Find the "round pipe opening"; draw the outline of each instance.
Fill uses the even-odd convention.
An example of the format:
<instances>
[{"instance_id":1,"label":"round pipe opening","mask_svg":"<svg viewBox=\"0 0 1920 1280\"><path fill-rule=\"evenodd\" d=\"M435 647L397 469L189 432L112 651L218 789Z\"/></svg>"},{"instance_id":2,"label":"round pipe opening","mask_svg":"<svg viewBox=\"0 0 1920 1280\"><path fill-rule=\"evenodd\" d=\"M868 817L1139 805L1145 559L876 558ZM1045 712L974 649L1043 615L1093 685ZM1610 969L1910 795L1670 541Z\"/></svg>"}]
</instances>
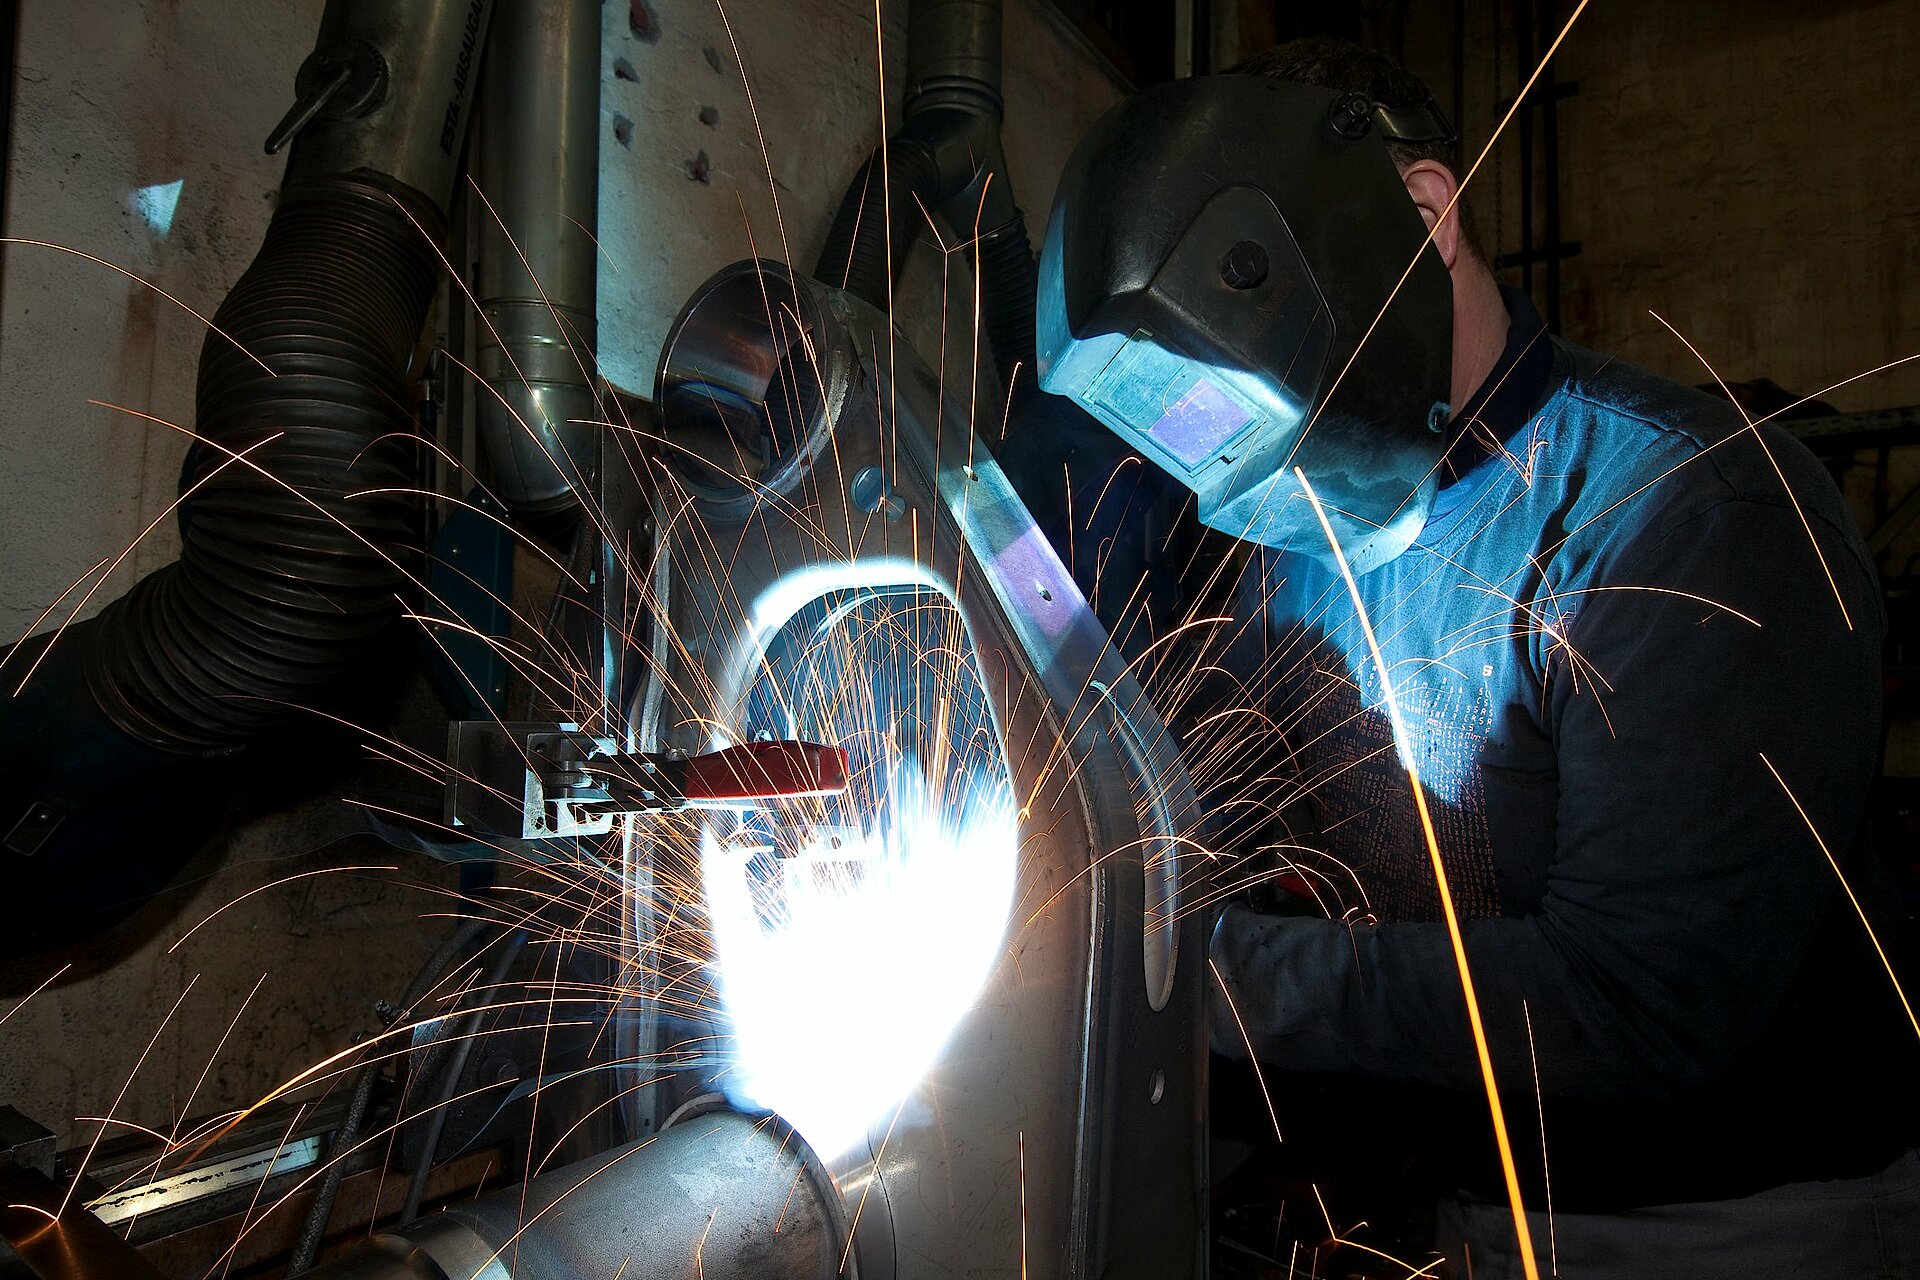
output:
<instances>
[{"instance_id":1,"label":"round pipe opening","mask_svg":"<svg viewBox=\"0 0 1920 1280\"><path fill-rule=\"evenodd\" d=\"M846 391L847 365L843 335L825 321L814 284L776 263L754 259L724 268L699 289L677 318L664 347L656 388L660 427L672 471L708 518L743 518L758 502L790 493L828 441Z\"/></svg>"}]
</instances>

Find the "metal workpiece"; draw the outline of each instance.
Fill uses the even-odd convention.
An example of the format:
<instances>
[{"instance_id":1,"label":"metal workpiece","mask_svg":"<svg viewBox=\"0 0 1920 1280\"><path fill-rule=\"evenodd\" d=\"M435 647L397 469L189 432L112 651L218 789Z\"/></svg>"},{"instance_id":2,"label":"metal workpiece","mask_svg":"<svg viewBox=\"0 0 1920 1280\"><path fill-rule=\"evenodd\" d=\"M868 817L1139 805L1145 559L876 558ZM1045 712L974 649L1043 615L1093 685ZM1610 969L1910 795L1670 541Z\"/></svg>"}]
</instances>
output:
<instances>
[{"instance_id":1,"label":"metal workpiece","mask_svg":"<svg viewBox=\"0 0 1920 1280\"><path fill-rule=\"evenodd\" d=\"M853 1247L865 1274L887 1280L943 1275L1199 1277L1205 1268L1205 953L1199 913L1184 910L1176 836L1193 826L1193 795L1173 744L1059 558L1018 499L970 421L965 388L944 387L872 306L769 262L745 262L720 272L690 301L666 342L658 386L662 438L654 586L663 613L634 733L644 749L704 750L716 741L826 734L837 686L853 704L893 699L875 732L896 768L914 764L912 718L937 699L954 732L933 745L1000 771L1012 803L1013 886L982 987L961 1000L938 1054L902 1097L875 1097L864 1139L832 1152L793 1108L778 1108L820 1150L857 1225ZM837 1072L895 1044L906 1008L867 1008L873 970L927 967L919 936L943 926L936 911L925 930L909 923L884 956L862 955L868 978L826 982ZM964 653L972 677L921 698L894 688L937 657ZM844 811L801 839L842 850ZM881 748L845 737L858 772ZM980 841L960 840L957 855L989 870ZM949 712L961 691L983 702L977 715ZM720 937L716 980L728 990L730 957ZM944 759L924 766L935 783L955 767ZM790 857L766 874L796 876Z\"/></svg>"},{"instance_id":2,"label":"metal workpiece","mask_svg":"<svg viewBox=\"0 0 1920 1280\"><path fill-rule=\"evenodd\" d=\"M472 218L477 238L477 371L487 386L474 397L478 432L492 463L495 492L518 513L539 515L572 505L592 465L596 422L607 418L595 390L600 43L600 5L594 0L496 0L477 127Z\"/></svg>"},{"instance_id":3,"label":"metal workpiece","mask_svg":"<svg viewBox=\"0 0 1920 1280\"><path fill-rule=\"evenodd\" d=\"M481 62L494 0L329 0L314 47L297 76L294 104L267 141L270 152L293 141L286 182L330 175L369 171L422 195L446 215Z\"/></svg>"},{"instance_id":4,"label":"metal workpiece","mask_svg":"<svg viewBox=\"0 0 1920 1280\"><path fill-rule=\"evenodd\" d=\"M375 1236L347 1257L310 1274L331 1280L570 1280L575 1277L620 1275L628 1280L701 1275L716 1280L809 1280L861 1275L857 1268L840 1269L846 1231L803 1144L779 1124L727 1110L695 1116L646 1139L447 1210L390 1233Z\"/></svg>"}]
</instances>

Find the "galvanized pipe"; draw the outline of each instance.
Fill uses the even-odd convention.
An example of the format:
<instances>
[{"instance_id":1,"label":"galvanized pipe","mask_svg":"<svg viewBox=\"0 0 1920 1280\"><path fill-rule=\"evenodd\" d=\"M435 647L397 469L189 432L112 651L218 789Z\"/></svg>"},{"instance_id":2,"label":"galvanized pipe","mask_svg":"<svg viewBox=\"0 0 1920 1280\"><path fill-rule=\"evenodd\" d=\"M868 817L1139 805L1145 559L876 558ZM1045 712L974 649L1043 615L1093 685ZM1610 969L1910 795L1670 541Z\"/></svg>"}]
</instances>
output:
<instances>
[{"instance_id":1,"label":"galvanized pipe","mask_svg":"<svg viewBox=\"0 0 1920 1280\"><path fill-rule=\"evenodd\" d=\"M445 214L462 146L493 5L489 0L333 0L324 9L314 50L301 67L295 89L300 102L268 142L271 151L298 137L285 179L287 187L315 177L370 171L428 198Z\"/></svg>"},{"instance_id":2,"label":"galvanized pipe","mask_svg":"<svg viewBox=\"0 0 1920 1280\"><path fill-rule=\"evenodd\" d=\"M595 433L591 422L604 417L595 394L596 305L600 26L600 4L592 0L498 0L488 49L476 144L479 333L477 370L489 388L476 398L477 431L493 467L495 492L516 512L538 516L566 508L586 489Z\"/></svg>"}]
</instances>

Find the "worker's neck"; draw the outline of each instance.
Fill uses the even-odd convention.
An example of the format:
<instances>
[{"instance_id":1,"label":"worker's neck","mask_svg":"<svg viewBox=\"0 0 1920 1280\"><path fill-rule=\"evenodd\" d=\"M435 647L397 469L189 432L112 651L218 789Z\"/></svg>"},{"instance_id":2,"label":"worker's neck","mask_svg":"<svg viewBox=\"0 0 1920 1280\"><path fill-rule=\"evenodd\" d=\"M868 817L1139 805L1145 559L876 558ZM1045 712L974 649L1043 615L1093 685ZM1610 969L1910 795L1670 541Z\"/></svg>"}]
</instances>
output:
<instances>
[{"instance_id":1,"label":"worker's neck","mask_svg":"<svg viewBox=\"0 0 1920 1280\"><path fill-rule=\"evenodd\" d=\"M1492 274L1478 256L1463 246L1453 269L1453 354L1451 404L1456 413L1470 402L1500 360L1504 350L1511 319Z\"/></svg>"}]
</instances>

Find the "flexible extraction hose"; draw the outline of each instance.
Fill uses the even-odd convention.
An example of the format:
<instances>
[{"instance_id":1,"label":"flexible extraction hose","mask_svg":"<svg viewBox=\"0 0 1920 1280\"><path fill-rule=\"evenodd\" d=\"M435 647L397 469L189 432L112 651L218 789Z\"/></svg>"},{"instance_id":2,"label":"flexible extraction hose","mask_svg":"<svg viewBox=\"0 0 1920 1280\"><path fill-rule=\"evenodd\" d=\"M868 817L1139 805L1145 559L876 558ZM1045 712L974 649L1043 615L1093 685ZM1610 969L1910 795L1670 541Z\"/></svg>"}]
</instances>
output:
<instances>
[{"instance_id":1,"label":"flexible extraction hose","mask_svg":"<svg viewBox=\"0 0 1920 1280\"><path fill-rule=\"evenodd\" d=\"M981 236L975 262L981 293L983 322L1001 381L1014 405L1022 404L1039 391L1036 366L1036 328L1037 264L1021 211L1015 209L1011 221Z\"/></svg>"},{"instance_id":2,"label":"flexible extraction hose","mask_svg":"<svg viewBox=\"0 0 1920 1280\"><path fill-rule=\"evenodd\" d=\"M920 139L904 132L888 143L884 165L878 149L860 165L848 187L828 233L814 276L825 284L845 290L883 311L889 309L892 289L917 227L924 222L923 208L939 204L940 171ZM889 239L891 243L893 276L889 277Z\"/></svg>"},{"instance_id":3,"label":"flexible extraction hose","mask_svg":"<svg viewBox=\"0 0 1920 1280\"><path fill-rule=\"evenodd\" d=\"M203 346L198 379L194 478L222 468L193 498L180 560L147 576L103 614L89 662L88 681L104 713L131 738L164 751L210 755L239 747L314 700L395 616L411 556L412 412L405 375L434 287L439 216L424 200L357 173L310 180L285 188L259 254L224 303Z\"/></svg>"},{"instance_id":4,"label":"flexible extraction hose","mask_svg":"<svg viewBox=\"0 0 1920 1280\"><path fill-rule=\"evenodd\" d=\"M821 282L845 289L883 311L889 308L891 293L929 210L937 213L956 238L973 244L985 327L998 374L1016 405L1039 390L1034 374L1036 266L1023 215L1014 200L999 143L1002 113L1000 4L995 0L917 0L909 12L908 93L901 130L883 146L868 157L852 178L832 224L814 274Z\"/></svg>"}]
</instances>

